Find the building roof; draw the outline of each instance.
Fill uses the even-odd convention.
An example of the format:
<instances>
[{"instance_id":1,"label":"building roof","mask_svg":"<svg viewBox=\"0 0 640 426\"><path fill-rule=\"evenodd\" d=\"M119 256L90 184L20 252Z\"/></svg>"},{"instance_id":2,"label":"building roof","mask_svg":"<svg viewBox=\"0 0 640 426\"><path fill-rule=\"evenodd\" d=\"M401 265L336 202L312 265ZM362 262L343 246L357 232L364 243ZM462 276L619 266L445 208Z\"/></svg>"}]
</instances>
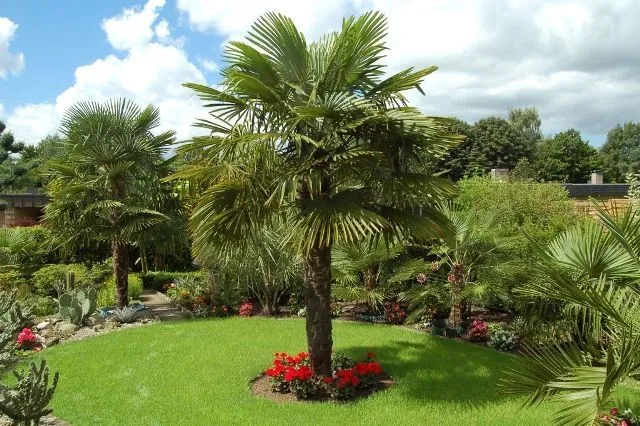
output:
<instances>
[{"instance_id":1,"label":"building roof","mask_svg":"<svg viewBox=\"0 0 640 426\"><path fill-rule=\"evenodd\" d=\"M7 207L15 207L19 208L28 207L41 207L45 206L49 202L49 198L46 194L38 193L20 193L18 194L0 194L0 203L4 204L6 208Z\"/></svg>"},{"instance_id":2,"label":"building roof","mask_svg":"<svg viewBox=\"0 0 640 426\"><path fill-rule=\"evenodd\" d=\"M562 185L572 198L586 198L590 197L601 198L605 197L616 198L626 198L629 188L629 184L618 183L610 184L585 184L567 183Z\"/></svg>"}]
</instances>

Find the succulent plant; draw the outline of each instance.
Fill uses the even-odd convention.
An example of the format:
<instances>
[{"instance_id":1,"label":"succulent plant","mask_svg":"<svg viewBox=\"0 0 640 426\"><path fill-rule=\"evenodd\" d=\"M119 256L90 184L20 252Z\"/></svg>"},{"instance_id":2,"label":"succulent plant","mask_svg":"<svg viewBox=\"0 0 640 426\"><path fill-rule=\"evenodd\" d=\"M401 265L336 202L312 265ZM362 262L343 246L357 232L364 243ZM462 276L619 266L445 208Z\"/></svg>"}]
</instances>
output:
<instances>
[{"instance_id":1,"label":"succulent plant","mask_svg":"<svg viewBox=\"0 0 640 426\"><path fill-rule=\"evenodd\" d=\"M112 311L112 313L114 320L120 323L132 323L138 318L139 314L138 310L134 307L130 306L126 306L121 309L117 308Z\"/></svg>"},{"instance_id":2,"label":"succulent plant","mask_svg":"<svg viewBox=\"0 0 640 426\"><path fill-rule=\"evenodd\" d=\"M67 321L77 325L82 325L87 317L88 317L97 309L97 291L94 289L90 289L86 290L83 290L72 293L64 293L58 298L59 309L59 313L62 318Z\"/></svg>"}]
</instances>

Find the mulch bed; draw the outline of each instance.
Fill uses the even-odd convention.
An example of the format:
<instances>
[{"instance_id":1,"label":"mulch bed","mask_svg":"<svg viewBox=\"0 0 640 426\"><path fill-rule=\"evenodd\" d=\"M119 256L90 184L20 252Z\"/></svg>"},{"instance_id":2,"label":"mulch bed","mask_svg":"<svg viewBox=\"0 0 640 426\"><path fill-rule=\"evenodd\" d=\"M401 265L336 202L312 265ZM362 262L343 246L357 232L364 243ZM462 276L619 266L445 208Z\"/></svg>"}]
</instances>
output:
<instances>
[{"instance_id":1,"label":"mulch bed","mask_svg":"<svg viewBox=\"0 0 640 426\"><path fill-rule=\"evenodd\" d=\"M355 399L343 401L331 399L328 395L311 400L298 400L295 395L291 393L281 393L272 391L269 382L269 377L263 374L262 374L250 382L251 391L253 395L266 398L279 403L316 403L323 402L344 403L348 403L352 401L367 397L375 393L386 390L394 385L395 381L391 377L385 378L380 380L378 386L366 392L358 394Z\"/></svg>"}]
</instances>

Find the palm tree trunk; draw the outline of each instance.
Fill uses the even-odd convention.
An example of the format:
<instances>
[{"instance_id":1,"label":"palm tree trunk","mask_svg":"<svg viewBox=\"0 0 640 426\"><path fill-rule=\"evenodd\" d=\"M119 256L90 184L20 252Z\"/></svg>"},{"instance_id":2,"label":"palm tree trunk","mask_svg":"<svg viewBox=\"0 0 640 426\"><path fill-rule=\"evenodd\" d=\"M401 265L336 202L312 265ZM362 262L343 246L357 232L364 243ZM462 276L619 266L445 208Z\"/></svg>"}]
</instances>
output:
<instances>
[{"instance_id":1,"label":"palm tree trunk","mask_svg":"<svg viewBox=\"0 0 640 426\"><path fill-rule=\"evenodd\" d=\"M306 258L305 279L306 323L306 329L309 352L313 370L320 376L331 376L332 329L330 303L331 283L331 247L323 247L311 249Z\"/></svg>"},{"instance_id":2,"label":"palm tree trunk","mask_svg":"<svg viewBox=\"0 0 640 426\"><path fill-rule=\"evenodd\" d=\"M140 256L141 270L143 274L144 274L148 273L149 269L147 255L147 251L146 247L143 242L140 245Z\"/></svg>"},{"instance_id":3,"label":"palm tree trunk","mask_svg":"<svg viewBox=\"0 0 640 426\"><path fill-rule=\"evenodd\" d=\"M113 265L115 280L116 303L119 308L122 308L128 305L128 247L124 243L113 241L112 245Z\"/></svg>"}]
</instances>

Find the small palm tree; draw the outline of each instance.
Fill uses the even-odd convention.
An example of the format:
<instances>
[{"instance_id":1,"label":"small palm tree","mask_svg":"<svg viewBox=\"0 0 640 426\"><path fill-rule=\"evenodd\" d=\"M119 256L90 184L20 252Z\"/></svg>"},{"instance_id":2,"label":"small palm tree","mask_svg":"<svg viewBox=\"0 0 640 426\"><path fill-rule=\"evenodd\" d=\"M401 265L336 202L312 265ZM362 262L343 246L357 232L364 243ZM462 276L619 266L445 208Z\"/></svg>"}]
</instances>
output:
<instances>
[{"instance_id":1,"label":"small palm tree","mask_svg":"<svg viewBox=\"0 0 640 426\"><path fill-rule=\"evenodd\" d=\"M564 341L548 346L529 345L524 349L528 357L517 358L515 367L506 372L502 385L506 393L525 394L527 407L548 400L563 401L564 405L557 412L556 423L566 425L593 425L600 412L610 403L614 389L623 380L640 378L640 218L631 209L617 218L599 208L599 223L592 222L567 231L556 238L546 249L540 248L543 258L536 266L539 275L521 290L522 295L561 305L564 318L573 324L573 331Z\"/></svg>"},{"instance_id":2,"label":"small palm tree","mask_svg":"<svg viewBox=\"0 0 640 426\"><path fill-rule=\"evenodd\" d=\"M66 155L49 164L48 173L52 179L48 185L51 202L45 209L45 221L56 233L62 245L85 245L98 241L111 243L116 284L116 298L119 308L128 305L127 291L129 248L139 234L146 229L167 219L165 215L149 208L148 192L144 190L151 184L159 182L158 170L163 162L163 155L174 140L174 132L152 133L160 124L159 110L151 106L142 109L126 99L117 99L102 104L93 102L81 102L70 108L63 117L60 130L64 137L62 150Z\"/></svg>"},{"instance_id":3,"label":"small palm tree","mask_svg":"<svg viewBox=\"0 0 640 426\"><path fill-rule=\"evenodd\" d=\"M394 240L410 233L419 238L432 238L446 231L446 219L434 206L434 200L450 192L451 184L435 176L411 172L408 165L444 152L460 139L444 133L448 120L426 116L408 105L403 92L419 87L420 81L437 68L408 69L383 79L386 21L381 13L369 13L344 20L340 31L329 34L310 44L289 18L269 12L256 21L245 42L231 41L225 51L227 66L222 72L223 80L219 88L187 83L204 101L212 119L198 121L198 126L210 131L210 136L196 139L181 150L204 152L197 164L176 174L176 178L186 178L203 191L191 219L196 257L215 250L230 252L252 234L277 218L285 220L292 230L287 240L303 254L305 267L305 296L308 346L313 367L318 375L328 375L331 371L332 333L330 304L331 294L331 253L334 244L356 242L377 234Z\"/></svg>"},{"instance_id":4,"label":"small palm tree","mask_svg":"<svg viewBox=\"0 0 640 426\"><path fill-rule=\"evenodd\" d=\"M472 285L476 283L479 270L487 266L491 258L507 242L496 239L492 230L496 225L500 213L499 209L491 212L478 212L472 209L464 210L451 201L441 205L442 213L451 220L453 231L453 238L443 239L441 245L435 247L433 252L442 258L442 264L448 266L449 270L447 279L450 292L450 301L451 307L449 319L452 328L458 328L462 325L463 308L464 302L473 291Z\"/></svg>"}]
</instances>

